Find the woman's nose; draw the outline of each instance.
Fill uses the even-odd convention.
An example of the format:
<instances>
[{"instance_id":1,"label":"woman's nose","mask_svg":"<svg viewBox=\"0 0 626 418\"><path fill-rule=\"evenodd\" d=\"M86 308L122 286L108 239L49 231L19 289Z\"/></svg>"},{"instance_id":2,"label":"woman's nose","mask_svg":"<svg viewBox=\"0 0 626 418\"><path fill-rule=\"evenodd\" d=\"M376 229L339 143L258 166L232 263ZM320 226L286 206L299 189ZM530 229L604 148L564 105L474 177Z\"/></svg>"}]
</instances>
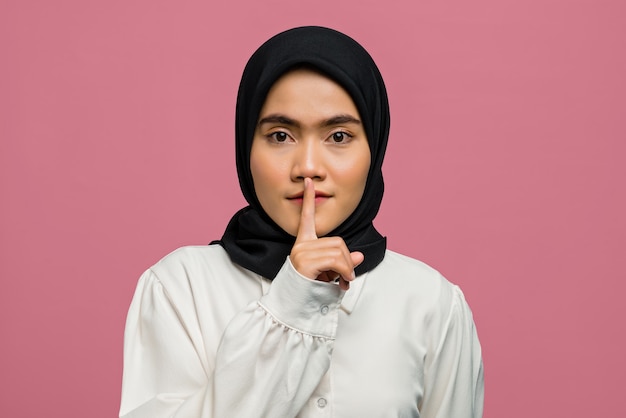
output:
<instances>
[{"instance_id":1,"label":"woman's nose","mask_svg":"<svg viewBox=\"0 0 626 418\"><path fill-rule=\"evenodd\" d=\"M294 151L291 176L294 181L302 180L306 177L314 179L323 179L326 177L326 173L323 154L323 145L317 140L312 139L299 142Z\"/></svg>"}]
</instances>

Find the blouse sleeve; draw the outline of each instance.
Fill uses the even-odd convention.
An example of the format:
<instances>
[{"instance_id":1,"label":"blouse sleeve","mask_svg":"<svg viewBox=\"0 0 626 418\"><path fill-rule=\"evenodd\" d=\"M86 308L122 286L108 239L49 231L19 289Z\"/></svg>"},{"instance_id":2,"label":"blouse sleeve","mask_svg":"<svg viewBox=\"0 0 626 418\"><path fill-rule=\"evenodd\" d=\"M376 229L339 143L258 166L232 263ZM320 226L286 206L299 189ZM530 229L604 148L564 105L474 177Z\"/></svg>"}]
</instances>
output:
<instances>
[{"instance_id":1,"label":"blouse sleeve","mask_svg":"<svg viewBox=\"0 0 626 418\"><path fill-rule=\"evenodd\" d=\"M484 382L481 349L471 312L462 292L457 286L453 285L449 312L442 326L441 334L430 358L426 358L425 371L425 392L421 410L423 418L481 418L483 414Z\"/></svg>"},{"instance_id":2,"label":"blouse sleeve","mask_svg":"<svg viewBox=\"0 0 626 418\"><path fill-rule=\"evenodd\" d=\"M272 283L267 294L249 305L232 319L222 336L213 365L207 366L203 360L202 345L197 339L198 330L192 330L182 317L163 284L152 271L148 271L141 277L129 311L125 333L124 368L120 417L127 418L192 417L295 417L329 368L338 318L338 309L344 292L337 285L310 280L298 274L288 260Z\"/></svg>"}]
</instances>

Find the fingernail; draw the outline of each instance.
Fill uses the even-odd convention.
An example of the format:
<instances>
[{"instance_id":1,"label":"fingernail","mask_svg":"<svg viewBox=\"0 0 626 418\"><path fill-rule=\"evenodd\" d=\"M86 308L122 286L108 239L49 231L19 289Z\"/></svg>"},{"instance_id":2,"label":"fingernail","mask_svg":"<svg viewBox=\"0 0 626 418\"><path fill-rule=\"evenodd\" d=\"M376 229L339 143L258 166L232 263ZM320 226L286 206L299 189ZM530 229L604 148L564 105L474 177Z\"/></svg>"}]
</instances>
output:
<instances>
[{"instance_id":1,"label":"fingernail","mask_svg":"<svg viewBox=\"0 0 626 418\"><path fill-rule=\"evenodd\" d=\"M356 277L355 272L353 269L351 276L352 276L352 280L354 280Z\"/></svg>"}]
</instances>

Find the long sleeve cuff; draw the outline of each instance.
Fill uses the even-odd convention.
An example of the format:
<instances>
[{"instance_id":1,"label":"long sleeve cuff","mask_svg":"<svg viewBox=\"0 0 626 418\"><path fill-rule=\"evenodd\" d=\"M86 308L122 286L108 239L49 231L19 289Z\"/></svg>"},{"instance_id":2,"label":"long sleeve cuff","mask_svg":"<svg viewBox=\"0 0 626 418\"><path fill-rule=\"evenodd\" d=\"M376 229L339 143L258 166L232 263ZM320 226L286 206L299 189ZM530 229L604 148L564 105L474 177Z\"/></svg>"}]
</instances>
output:
<instances>
[{"instance_id":1,"label":"long sleeve cuff","mask_svg":"<svg viewBox=\"0 0 626 418\"><path fill-rule=\"evenodd\" d=\"M273 317L279 322L288 327L307 334L315 336L334 339L338 320L338 309L345 292L338 285L309 279L301 275L296 271L288 257L270 287L269 292L260 299L259 304Z\"/></svg>"}]
</instances>

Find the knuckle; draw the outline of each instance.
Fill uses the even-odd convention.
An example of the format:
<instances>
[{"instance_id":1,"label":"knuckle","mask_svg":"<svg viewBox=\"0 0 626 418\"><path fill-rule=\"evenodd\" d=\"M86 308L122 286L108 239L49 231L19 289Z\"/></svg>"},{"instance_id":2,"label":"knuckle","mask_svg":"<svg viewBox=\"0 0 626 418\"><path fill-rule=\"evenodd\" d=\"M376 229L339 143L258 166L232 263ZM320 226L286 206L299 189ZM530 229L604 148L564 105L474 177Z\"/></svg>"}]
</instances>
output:
<instances>
[{"instance_id":1,"label":"knuckle","mask_svg":"<svg viewBox=\"0 0 626 418\"><path fill-rule=\"evenodd\" d=\"M341 237L330 237L330 241L333 245L338 247L341 246L346 245Z\"/></svg>"}]
</instances>

